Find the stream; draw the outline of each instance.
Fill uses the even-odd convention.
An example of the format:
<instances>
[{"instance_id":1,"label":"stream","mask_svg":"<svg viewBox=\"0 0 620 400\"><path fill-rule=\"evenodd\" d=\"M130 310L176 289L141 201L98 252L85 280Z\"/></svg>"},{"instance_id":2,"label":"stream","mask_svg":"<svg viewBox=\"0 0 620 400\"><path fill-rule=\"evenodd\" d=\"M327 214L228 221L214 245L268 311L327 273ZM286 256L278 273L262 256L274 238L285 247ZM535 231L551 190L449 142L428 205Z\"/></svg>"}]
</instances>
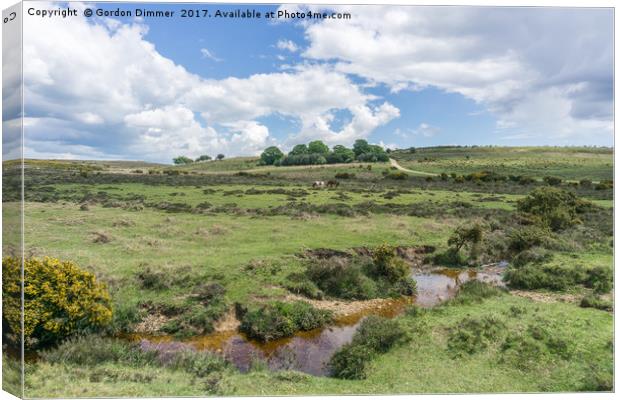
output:
<instances>
[{"instance_id":1,"label":"stream","mask_svg":"<svg viewBox=\"0 0 620 400\"><path fill-rule=\"evenodd\" d=\"M218 332L209 335L192 338L182 343L194 346L198 350L210 350L221 354L243 372L247 371L255 360L262 360L273 370L292 369L319 376L325 376L328 372L326 364L334 353L342 346L350 342L359 324L367 315L376 315L392 318L403 313L408 305L415 304L424 307L432 307L455 296L459 286L465 282L475 280L497 285L502 285L501 273L503 268L501 266L482 270L468 269L440 269L428 272L412 274L417 283L417 294L412 297L390 300L357 313L338 318L332 325L305 332L297 332L294 336L265 343L249 339L236 331ZM168 337L142 338L142 346L146 348L165 350L169 347L175 347L181 344Z\"/></svg>"}]
</instances>

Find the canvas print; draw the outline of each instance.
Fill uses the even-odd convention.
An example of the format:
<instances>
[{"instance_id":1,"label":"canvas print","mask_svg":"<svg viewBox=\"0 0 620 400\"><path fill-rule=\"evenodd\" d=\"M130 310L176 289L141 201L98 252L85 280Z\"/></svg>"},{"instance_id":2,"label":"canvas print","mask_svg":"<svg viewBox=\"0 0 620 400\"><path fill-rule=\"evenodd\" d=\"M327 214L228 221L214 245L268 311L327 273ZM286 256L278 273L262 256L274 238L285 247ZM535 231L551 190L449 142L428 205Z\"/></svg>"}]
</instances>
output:
<instances>
[{"instance_id":1,"label":"canvas print","mask_svg":"<svg viewBox=\"0 0 620 400\"><path fill-rule=\"evenodd\" d=\"M213 396L577 392L613 392L613 284L614 8L172 3L154 2L22 2L3 11L2 228L2 389L25 398Z\"/></svg>"}]
</instances>

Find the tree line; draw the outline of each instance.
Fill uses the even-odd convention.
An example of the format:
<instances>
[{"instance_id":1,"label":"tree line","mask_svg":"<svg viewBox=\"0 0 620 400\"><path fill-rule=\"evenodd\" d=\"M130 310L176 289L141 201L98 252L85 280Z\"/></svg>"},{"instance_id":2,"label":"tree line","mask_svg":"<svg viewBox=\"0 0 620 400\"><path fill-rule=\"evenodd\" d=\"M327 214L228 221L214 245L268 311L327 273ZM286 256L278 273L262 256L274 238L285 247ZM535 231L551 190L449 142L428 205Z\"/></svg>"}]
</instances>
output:
<instances>
[{"instance_id":1,"label":"tree line","mask_svg":"<svg viewBox=\"0 0 620 400\"><path fill-rule=\"evenodd\" d=\"M191 164L195 162L204 162L212 160L212 157L208 155L202 155L195 159L190 158L186 156L180 156L173 158L173 163L176 165L180 165ZM225 158L225 155L220 153L215 158L217 161L221 160Z\"/></svg>"},{"instance_id":2,"label":"tree line","mask_svg":"<svg viewBox=\"0 0 620 400\"><path fill-rule=\"evenodd\" d=\"M389 161L388 152L380 146L369 144L366 140L357 139L351 149L341 145L335 145L331 150L326 144L319 140L312 141L307 144L296 144L288 154L284 154L277 146L270 146L263 151L260 157L260 164L265 165L285 166L294 165L314 165L344 163L349 163L354 161L367 162L385 162Z\"/></svg>"}]
</instances>

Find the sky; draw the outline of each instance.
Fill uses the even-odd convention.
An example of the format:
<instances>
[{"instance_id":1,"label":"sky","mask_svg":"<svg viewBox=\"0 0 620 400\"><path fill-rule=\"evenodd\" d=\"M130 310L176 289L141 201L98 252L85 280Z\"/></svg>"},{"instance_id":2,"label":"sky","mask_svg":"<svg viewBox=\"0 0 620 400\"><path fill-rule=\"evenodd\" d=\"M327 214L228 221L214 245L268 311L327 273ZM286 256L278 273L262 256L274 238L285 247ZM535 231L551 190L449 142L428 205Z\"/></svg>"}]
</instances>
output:
<instances>
[{"instance_id":1,"label":"sky","mask_svg":"<svg viewBox=\"0 0 620 400\"><path fill-rule=\"evenodd\" d=\"M169 163L177 155L258 155L266 146L275 145L286 151L293 145L319 139L330 145L350 145L359 138L394 149L438 145L613 145L613 13L611 9L387 6L336 6L329 9L351 13L351 20L288 20L201 18L82 17L84 8L172 10L179 15L182 4L70 3L81 12L71 19L24 17L24 155L33 158L102 159L131 159ZM262 12L281 9L318 11L326 6L248 6ZM208 11L244 9L248 7L207 5ZM39 9L66 7L66 3L36 3ZM4 128L16 125L17 115L3 119Z\"/></svg>"}]
</instances>

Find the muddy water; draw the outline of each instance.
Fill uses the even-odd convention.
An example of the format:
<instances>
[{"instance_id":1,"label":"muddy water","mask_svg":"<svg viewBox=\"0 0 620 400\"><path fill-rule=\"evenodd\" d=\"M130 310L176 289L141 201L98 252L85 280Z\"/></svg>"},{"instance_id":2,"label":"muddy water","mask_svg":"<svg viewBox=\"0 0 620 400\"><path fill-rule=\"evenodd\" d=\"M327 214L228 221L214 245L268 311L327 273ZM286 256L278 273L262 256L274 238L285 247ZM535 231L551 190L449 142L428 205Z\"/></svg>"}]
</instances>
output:
<instances>
[{"instance_id":1,"label":"muddy water","mask_svg":"<svg viewBox=\"0 0 620 400\"><path fill-rule=\"evenodd\" d=\"M326 364L335 351L345 344L350 342L361 321L368 315L378 315L391 318L401 314L409 304L417 304L424 307L434 306L454 296L459 286L463 283L474 279L490 283L501 284L501 274L499 269L480 271L468 270L440 269L427 273L414 274L413 278L417 281L418 294L414 297L388 301L378 306L367 309L359 313L338 318L333 325L306 332L298 332L295 336L266 343L251 340L236 331L218 333L192 339L187 342L199 350L211 350L222 354L242 371L247 371L255 360L261 360L274 370L285 369L294 369L314 375L327 375ZM152 342L159 342L159 347L167 342L174 345L170 338L156 337L148 339Z\"/></svg>"}]
</instances>

